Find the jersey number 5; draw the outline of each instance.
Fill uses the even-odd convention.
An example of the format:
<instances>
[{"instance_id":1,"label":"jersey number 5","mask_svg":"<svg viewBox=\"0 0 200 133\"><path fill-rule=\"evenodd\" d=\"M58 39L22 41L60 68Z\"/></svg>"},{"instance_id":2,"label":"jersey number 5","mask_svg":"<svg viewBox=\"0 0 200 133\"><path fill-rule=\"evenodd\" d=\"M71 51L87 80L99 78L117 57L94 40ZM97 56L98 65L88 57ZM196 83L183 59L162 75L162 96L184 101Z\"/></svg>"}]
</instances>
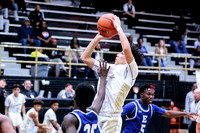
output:
<instances>
[{"instance_id":1,"label":"jersey number 5","mask_svg":"<svg viewBox=\"0 0 200 133\"><path fill-rule=\"evenodd\" d=\"M97 127L97 124L92 124L92 126L89 125L91 124L86 124L84 127L84 131L87 131L87 133L94 133L94 131Z\"/></svg>"}]
</instances>

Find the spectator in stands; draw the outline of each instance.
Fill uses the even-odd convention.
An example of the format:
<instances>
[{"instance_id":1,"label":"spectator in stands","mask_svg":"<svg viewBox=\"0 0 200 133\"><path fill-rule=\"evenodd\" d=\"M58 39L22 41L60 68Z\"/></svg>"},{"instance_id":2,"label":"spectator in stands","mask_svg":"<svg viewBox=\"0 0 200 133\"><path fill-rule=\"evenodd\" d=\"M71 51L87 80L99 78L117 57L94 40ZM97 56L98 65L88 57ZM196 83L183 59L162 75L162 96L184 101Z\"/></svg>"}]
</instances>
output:
<instances>
[{"instance_id":1,"label":"spectator in stands","mask_svg":"<svg viewBox=\"0 0 200 133\"><path fill-rule=\"evenodd\" d=\"M139 99L139 93L138 93L139 91L139 87L135 85L132 87L132 91L130 91L127 97L128 98L136 100Z\"/></svg>"},{"instance_id":2,"label":"spectator in stands","mask_svg":"<svg viewBox=\"0 0 200 133\"><path fill-rule=\"evenodd\" d=\"M3 90L4 96L5 99L10 93L6 90L6 84L7 86L6 81L5 79L0 79L0 88Z\"/></svg>"},{"instance_id":3,"label":"spectator in stands","mask_svg":"<svg viewBox=\"0 0 200 133\"><path fill-rule=\"evenodd\" d=\"M190 61L190 69L193 69L195 67L196 68L200 68L200 59L194 58L192 58L188 61ZM196 56L200 56L200 46L197 46L195 49L194 53L191 55ZM190 72L190 71L189 70L189 72Z\"/></svg>"},{"instance_id":4,"label":"spectator in stands","mask_svg":"<svg viewBox=\"0 0 200 133\"><path fill-rule=\"evenodd\" d=\"M144 53L148 53L147 49L145 48L143 38L141 37L139 37L137 41L138 45L137 43L139 49ZM149 56L145 56L142 64L144 66L154 66L152 62L152 58Z\"/></svg>"},{"instance_id":5,"label":"spectator in stands","mask_svg":"<svg viewBox=\"0 0 200 133\"><path fill-rule=\"evenodd\" d=\"M133 28L131 27L137 24L137 19L135 14L136 10L135 12L135 7L132 2L132 0L128 0L128 2L123 5L123 10L125 13L126 19L127 17L128 28Z\"/></svg>"},{"instance_id":6,"label":"spectator in stands","mask_svg":"<svg viewBox=\"0 0 200 133\"><path fill-rule=\"evenodd\" d=\"M16 0L16 2L18 5L19 14L20 13L24 14L22 15L27 15L26 5L24 0Z\"/></svg>"},{"instance_id":7,"label":"spectator in stands","mask_svg":"<svg viewBox=\"0 0 200 133\"><path fill-rule=\"evenodd\" d=\"M198 112L200 105L200 89L195 89L193 93L194 99L194 100L191 104L191 110L190 108L191 112L198 113L199 111ZM195 118L190 118L192 122L190 124L188 129L188 133L197 133L195 132L196 130L196 121L197 117L193 117Z\"/></svg>"},{"instance_id":8,"label":"spectator in stands","mask_svg":"<svg viewBox=\"0 0 200 133\"><path fill-rule=\"evenodd\" d=\"M38 29L40 24L41 24L42 20L44 20L44 13L40 11L40 5L36 5L35 8L35 10L30 12L29 16L28 16L31 22L31 26L32 25L34 30Z\"/></svg>"},{"instance_id":9,"label":"spectator in stands","mask_svg":"<svg viewBox=\"0 0 200 133\"><path fill-rule=\"evenodd\" d=\"M69 83L68 82L65 86L65 89L62 90L58 93L57 98L62 99L73 98L75 93L75 91L73 89L72 85Z\"/></svg>"},{"instance_id":10,"label":"spectator in stands","mask_svg":"<svg viewBox=\"0 0 200 133\"><path fill-rule=\"evenodd\" d=\"M16 0L1 0L0 3L2 6L4 10L4 15L5 19L8 19L9 9L13 11L15 21L19 21L18 12L18 6L15 1Z\"/></svg>"},{"instance_id":11,"label":"spectator in stands","mask_svg":"<svg viewBox=\"0 0 200 133\"><path fill-rule=\"evenodd\" d=\"M101 59L102 54L101 56L102 52L101 54L101 47L100 43L96 45L95 50L98 52L94 52L93 51L92 56L95 60L100 61ZM99 79L98 73L95 71L94 70L94 74L97 80L98 79Z\"/></svg>"},{"instance_id":12,"label":"spectator in stands","mask_svg":"<svg viewBox=\"0 0 200 133\"><path fill-rule=\"evenodd\" d=\"M20 93L20 85L18 84L14 84L12 89L13 93L6 98L5 103L5 115L7 115L11 120L13 124L14 129L18 131L19 132L20 125L22 124L22 118L21 113L22 111L24 118L25 116L25 101L26 103L24 95Z\"/></svg>"},{"instance_id":13,"label":"spectator in stands","mask_svg":"<svg viewBox=\"0 0 200 133\"><path fill-rule=\"evenodd\" d=\"M49 72L48 66L52 67L53 69L55 66L55 73L56 77L59 77L60 73L61 68L62 69L66 72L66 70L63 64L52 64L46 65L42 64L40 65L41 69L40 71L38 70L40 72L40 76L38 72L38 76L43 77L47 77L48 75L48 70ZM53 59L50 59L48 55L44 54L43 53L43 49L38 49L38 57L42 58L43 61L54 62L59 63L63 63L61 59L55 56L52 56L51 54L51 58ZM34 77L35 71L34 67L32 68L31 69L31 75L33 75ZM32 57L36 57L36 51L32 51L34 52L31 52Z\"/></svg>"},{"instance_id":14,"label":"spectator in stands","mask_svg":"<svg viewBox=\"0 0 200 133\"><path fill-rule=\"evenodd\" d=\"M14 129L12 125L12 122L7 116L0 114L0 132L3 133L16 133L16 131Z\"/></svg>"},{"instance_id":15,"label":"spectator in stands","mask_svg":"<svg viewBox=\"0 0 200 133\"><path fill-rule=\"evenodd\" d=\"M32 84L30 80L25 80L23 84L24 87L21 91L22 94L24 94L25 98L38 98L38 94L35 90L31 89L33 85Z\"/></svg>"},{"instance_id":16,"label":"spectator in stands","mask_svg":"<svg viewBox=\"0 0 200 133\"><path fill-rule=\"evenodd\" d=\"M54 62L63 63L62 58L63 53L60 51L55 50L51 50L51 51L47 53L49 54L48 57L50 58L50 62ZM65 66L62 64L52 64L48 65L51 67L55 67L55 73L56 77L59 77L61 69L66 72ZM51 39L51 42L50 43L52 48L57 48L57 40L55 39Z\"/></svg>"},{"instance_id":17,"label":"spectator in stands","mask_svg":"<svg viewBox=\"0 0 200 133\"><path fill-rule=\"evenodd\" d=\"M20 132L25 133L35 133L37 132L37 128L34 127L36 127L44 129L47 133L48 130L50 130L52 129L45 124L43 124L39 123L38 117L38 113L41 109L43 107L44 103L42 100L34 100L33 103L33 107L29 110L28 111L26 114L25 118L21 127L20 128ZM34 130L35 128L36 130L36 131Z\"/></svg>"},{"instance_id":18,"label":"spectator in stands","mask_svg":"<svg viewBox=\"0 0 200 133\"><path fill-rule=\"evenodd\" d=\"M43 124L45 124L51 128L52 129L51 133L62 133L60 124L57 122L56 113L55 113L59 108L59 102L55 100L54 101L50 101L50 107L46 112L44 116L44 119Z\"/></svg>"},{"instance_id":19,"label":"spectator in stands","mask_svg":"<svg viewBox=\"0 0 200 133\"><path fill-rule=\"evenodd\" d=\"M161 39L160 39L158 43L158 45L155 49L155 54L166 55L168 54L168 50L165 46L165 40ZM161 62L160 66L162 67L166 67L166 64L167 60L166 56L161 56L160 59L161 59L160 64ZM159 63L159 57L156 57L156 59Z\"/></svg>"},{"instance_id":20,"label":"spectator in stands","mask_svg":"<svg viewBox=\"0 0 200 133\"><path fill-rule=\"evenodd\" d=\"M39 28L36 33L36 35L37 39L41 41L41 46L44 47L49 47L50 45L50 40L52 39L51 36L50 30L49 32L46 22L46 21L42 20L39 26Z\"/></svg>"},{"instance_id":21,"label":"spectator in stands","mask_svg":"<svg viewBox=\"0 0 200 133\"><path fill-rule=\"evenodd\" d=\"M81 59L80 58L80 57L82 53L83 52L79 50L82 50L80 49L80 45L77 37L73 37L73 38L70 43L71 50L72 49L76 50L77 51L73 51L72 54L72 63L83 63ZM74 74L73 78L76 79L77 77L77 65L74 65L72 66L73 70L73 74ZM87 65L85 68L85 74L84 75L86 79L88 78L89 68Z\"/></svg>"},{"instance_id":22,"label":"spectator in stands","mask_svg":"<svg viewBox=\"0 0 200 133\"><path fill-rule=\"evenodd\" d=\"M31 76L43 77L47 77L49 72L49 65L47 64L37 64L37 74L36 76L35 69L35 64L33 65L31 65ZM39 62L40 61L48 62L50 61L49 57L45 54L43 54L43 49L38 49L37 54ZM36 54L36 51L32 51L34 52L31 52L31 54L35 61Z\"/></svg>"},{"instance_id":23,"label":"spectator in stands","mask_svg":"<svg viewBox=\"0 0 200 133\"><path fill-rule=\"evenodd\" d=\"M198 38L194 43L194 47L196 50L197 46L200 46L200 35L199 33Z\"/></svg>"},{"instance_id":24,"label":"spectator in stands","mask_svg":"<svg viewBox=\"0 0 200 133\"><path fill-rule=\"evenodd\" d=\"M200 54L200 50L198 50L198 46L200 46L200 34L199 34L197 39L194 43L194 53L193 51L192 56L199 56ZM195 65L196 62L198 62L198 59L192 59L192 58L189 60L190 64L190 69L193 69ZM192 71L189 71L189 73L192 73Z\"/></svg>"},{"instance_id":25,"label":"spectator in stands","mask_svg":"<svg viewBox=\"0 0 200 133\"><path fill-rule=\"evenodd\" d=\"M12 4L13 11L15 19L15 21L19 21L18 12L18 3L17 5L16 0L11 0Z\"/></svg>"},{"instance_id":26,"label":"spectator in stands","mask_svg":"<svg viewBox=\"0 0 200 133\"><path fill-rule=\"evenodd\" d=\"M197 83L196 82L194 83L193 84L191 91L190 91L186 94L185 103L185 111L187 112L191 112L191 104L194 100L194 90L197 89ZM189 124L190 125L192 121L188 118L184 118L183 123L187 124L189 128Z\"/></svg>"},{"instance_id":27,"label":"spectator in stands","mask_svg":"<svg viewBox=\"0 0 200 133\"><path fill-rule=\"evenodd\" d=\"M180 16L180 18L176 20L175 24L178 25L180 33L182 36L184 34L187 28L186 23L186 21L184 13L181 13Z\"/></svg>"},{"instance_id":28,"label":"spectator in stands","mask_svg":"<svg viewBox=\"0 0 200 133\"><path fill-rule=\"evenodd\" d=\"M185 45L184 41L182 39L182 34L179 29L178 25L175 25L172 32L170 36L170 39L168 43L170 43L172 48L174 49L176 53L188 53L188 52Z\"/></svg>"},{"instance_id":29,"label":"spectator in stands","mask_svg":"<svg viewBox=\"0 0 200 133\"><path fill-rule=\"evenodd\" d=\"M0 30L3 30L4 28L4 32L8 33L9 31L9 27L10 21L8 19L4 18L2 9L2 5L0 3ZM5 29L4 27L5 25Z\"/></svg>"},{"instance_id":30,"label":"spectator in stands","mask_svg":"<svg viewBox=\"0 0 200 133\"><path fill-rule=\"evenodd\" d=\"M63 51L53 50L49 50L49 52L47 54L51 60L53 58L58 58L62 59L62 57L64 54L64 52ZM52 48L57 48L58 41L57 40L53 38L52 40L51 38L50 45L49 47Z\"/></svg>"},{"instance_id":31,"label":"spectator in stands","mask_svg":"<svg viewBox=\"0 0 200 133\"><path fill-rule=\"evenodd\" d=\"M35 45L39 47L41 46L41 41L36 39L35 37L35 33L31 27L30 26L30 20L27 18L25 18L24 23L18 30L18 34L19 42L22 43L23 46L27 46L27 43L29 43L34 46ZM26 48L23 49L24 54L25 54L27 53Z\"/></svg>"}]
</instances>

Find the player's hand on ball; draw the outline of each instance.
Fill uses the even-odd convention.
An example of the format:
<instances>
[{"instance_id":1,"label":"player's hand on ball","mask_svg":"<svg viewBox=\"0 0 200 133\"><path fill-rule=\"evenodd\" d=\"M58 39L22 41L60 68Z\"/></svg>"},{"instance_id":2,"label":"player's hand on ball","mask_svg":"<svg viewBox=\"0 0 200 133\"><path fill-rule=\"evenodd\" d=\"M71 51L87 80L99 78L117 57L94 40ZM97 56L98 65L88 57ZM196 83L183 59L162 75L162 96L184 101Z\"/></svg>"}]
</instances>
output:
<instances>
[{"instance_id":1,"label":"player's hand on ball","mask_svg":"<svg viewBox=\"0 0 200 133\"><path fill-rule=\"evenodd\" d=\"M101 40L104 39L109 39L113 37L105 37L103 36L99 33L95 36Z\"/></svg>"},{"instance_id":2,"label":"player's hand on ball","mask_svg":"<svg viewBox=\"0 0 200 133\"><path fill-rule=\"evenodd\" d=\"M115 28L118 29L116 28L120 26L121 28L121 23L119 17L118 18L115 14L113 22Z\"/></svg>"}]
</instances>

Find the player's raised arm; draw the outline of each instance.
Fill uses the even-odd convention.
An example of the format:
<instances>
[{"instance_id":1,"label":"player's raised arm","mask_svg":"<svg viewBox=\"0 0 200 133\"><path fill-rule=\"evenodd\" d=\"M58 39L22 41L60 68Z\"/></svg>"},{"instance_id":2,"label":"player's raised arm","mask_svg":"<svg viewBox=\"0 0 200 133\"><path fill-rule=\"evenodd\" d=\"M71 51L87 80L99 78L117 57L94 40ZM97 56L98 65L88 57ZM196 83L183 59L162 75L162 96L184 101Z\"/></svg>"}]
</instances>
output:
<instances>
[{"instance_id":1,"label":"player's raised arm","mask_svg":"<svg viewBox=\"0 0 200 133\"><path fill-rule=\"evenodd\" d=\"M101 36L103 35L97 34L94 38L89 44L86 49L83 53L80 58L84 63L92 69L95 61L96 60L91 57L92 53L96 46L99 42L99 41L103 39L107 39L108 38Z\"/></svg>"},{"instance_id":2,"label":"player's raised arm","mask_svg":"<svg viewBox=\"0 0 200 133\"><path fill-rule=\"evenodd\" d=\"M76 125L78 125L78 120L74 115L69 113L69 114L64 117L63 126L63 130L64 132L62 133L76 133L77 132L76 129Z\"/></svg>"},{"instance_id":3,"label":"player's raised arm","mask_svg":"<svg viewBox=\"0 0 200 133\"><path fill-rule=\"evenodd\" d=\"M99 63L100 68L98 69L98 73L100 78L100 82L99 89L97 93L97 97L92 104L90 108L90 109L94 110L98 115L99 113L101 108L104 100L105 99L105 95L106 81L107 74L109 70L110 66L107 70L107 62L103 61L101 62L100 60Z\"/></svg>"},{"instance_id":4,"label":"player's raised arm","mask_svg":"<svg viewBox=\"0 0 200 133\"><path fill-rule=\"evenodd\" d=\"M113 22L113 23L115 27L118 32L120 41L121 41L121 44L123 51L124 52L127 63L130 64L133 60L134 59L131 49L130 44L128 40L121 27L121 23L119 17L115 16Z\"/></svg>"}]
</instances>

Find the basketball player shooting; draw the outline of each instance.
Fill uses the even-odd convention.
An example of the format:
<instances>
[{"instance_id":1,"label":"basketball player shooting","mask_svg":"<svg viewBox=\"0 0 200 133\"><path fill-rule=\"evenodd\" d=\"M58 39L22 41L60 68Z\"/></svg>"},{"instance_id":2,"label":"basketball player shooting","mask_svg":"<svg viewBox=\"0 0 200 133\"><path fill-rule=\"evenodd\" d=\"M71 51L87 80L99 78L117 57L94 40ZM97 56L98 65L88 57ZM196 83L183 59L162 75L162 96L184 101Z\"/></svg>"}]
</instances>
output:
<instances>
[{"instance_id":1,"label":"basketball player shooting","mask_svg":"<svg viewBox=\"0 0 200 133\"><path fill-rule=\"evenodd\" d=\"M138 74L138 67L142 62L144 57L142 52L135 47L131 47L128 40L123 31L121 27L120 19L116 16L114 16L113 24L117 31L119 35L119 37L123 51L117 55L115 60L115 64L108 64L109 67L110 65L110 70L108 71L106 89L106 93L104 102L100 111L98 124L100 129L100 132L107 133L120 133L121 131L122 120L121 117L122 107L124 103L124 101L130 89L134 84L135 81ZM100 40L105 39L110 39L107 37L105 37L99 34L97 34L87 47L81 57L82 61L88 65L88 66L96 72L99 67L99 63L95 59L91 57L93 51L98 44Z\"/></svg>"}]
</instances>

